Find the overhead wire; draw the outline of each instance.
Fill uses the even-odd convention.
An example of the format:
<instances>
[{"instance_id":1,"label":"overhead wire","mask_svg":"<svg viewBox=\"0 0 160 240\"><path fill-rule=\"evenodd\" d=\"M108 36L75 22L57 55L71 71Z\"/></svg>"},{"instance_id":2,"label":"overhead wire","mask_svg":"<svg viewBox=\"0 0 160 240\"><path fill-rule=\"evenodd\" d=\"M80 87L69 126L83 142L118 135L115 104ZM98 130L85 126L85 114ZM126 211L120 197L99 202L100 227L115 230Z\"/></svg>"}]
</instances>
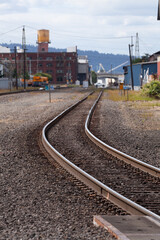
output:
<instances>
[{"instance_id":1,"label":"overhead wire","mask_svg":"<svg viewBox=\"0 0 160 240\"><path fill-rule=\"evenodd\" d=\"M20 28L22 28L22 26L20 26L16 28L8 31L4 33L0 33L0 36L7 34L16 30Z\"/></svg>"},{"instance_id":2,"label":"overhead wire","mask_svg":"<svg viewBox=\"0 0 160 240\"><path fill-rule=\"evenodd\" d=\"M145 44L146 48L145 46L146 49L144 50L147 50L146 53L152 52L153 54L154 50L151 46L150 47L148 43L147 43L143 40L141 40L143 39L139 37L140 42L144 43L143 44L143 48Z\"/></svg>"},{"instance_id":3,"label":"overhead wire","mask_svg":"<svg viewBox=\"0 0 160 240\"><path fill-rule=\"evenodd\" d=\"M135 38L137 36L124 36L120 37L112 36L97 36L99 37L95 36L87 36L77 35L72 32L68 31L62 31L64 32L58 31L54 31L54 34L56 38L58 38L62 36L66 36L74 38L76 38L84 40L91 40L89 39L96 40L115 40L126 39L130 39L131 37ZM18 27L10 30L6 32L2 33L0 33L0 37L4 35L17 30L18 29L22 28L24 26L22 25ZM37 28L33 27L34 26L25 25L25 27L31 29L35 31L37 31ZM148 49L148 44L144 42L140 36L139 39L142 43L143 42L143 46L146 45ZM154 52L154 50L150 47L149 47L152 52ZM50 25L50 27L54 27L52 26Z\"/></svg>"},{"instance_id":4,"label":"overhead wire","mask_svg":"<svg viewBox=\"0 0 160 240\"><path fill-rule=\"evenodd\" d=\"M74 33L73 32L65 31L62 32L54 31L54 34L59 35L74 37L82 39L95 39L95 40L99 39L100 40L104 40L102 39L106 40L109 39L107 40L120 39L125 39L130 38L133 36L128 36L116 37L112 36L114 37L110 36L112 37L102 36L98 37L92 36L87 36L83 37L85 36L75 35L70 35ZM35 28L27 25L25 26L34 30L38 30ZM133 37L135 37L134 35Z\"/></svg>"}]
</instances>

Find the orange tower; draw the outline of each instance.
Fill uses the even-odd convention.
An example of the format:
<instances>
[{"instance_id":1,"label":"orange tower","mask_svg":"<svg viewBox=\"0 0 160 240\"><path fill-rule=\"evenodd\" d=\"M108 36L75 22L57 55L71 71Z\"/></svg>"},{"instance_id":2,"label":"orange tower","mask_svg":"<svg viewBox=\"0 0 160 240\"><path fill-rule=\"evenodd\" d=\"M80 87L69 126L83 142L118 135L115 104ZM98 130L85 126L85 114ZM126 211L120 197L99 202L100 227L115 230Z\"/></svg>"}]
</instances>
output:
<instances>
[{"instance_id":1,"label":"orange tower","mask_svg":"<svg viewBox=\"0 0 160 240\"><path fill-rule=\"evenodd\" d=\"M43 30L38 30L37 40L38 46L38 52L48 52L48 44L50 43L49 38L49 30L41 29Z\"/></svg>"}]
</instances>

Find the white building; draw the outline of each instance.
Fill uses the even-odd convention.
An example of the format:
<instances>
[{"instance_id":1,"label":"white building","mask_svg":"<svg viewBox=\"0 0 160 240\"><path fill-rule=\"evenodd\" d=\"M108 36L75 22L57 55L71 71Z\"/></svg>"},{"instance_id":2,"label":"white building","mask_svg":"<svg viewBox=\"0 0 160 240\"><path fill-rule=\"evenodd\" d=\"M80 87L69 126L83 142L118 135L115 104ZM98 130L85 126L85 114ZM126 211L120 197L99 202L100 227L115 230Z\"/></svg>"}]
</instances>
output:
<instances>
[{"instance_id":1,"label":"white building","mask_svg":"<svg viewBox=\"0 0 160 240\"><path fill-rule=\"evenodd\" d=\"M0 77L4 76L3 75L3 66L4 65L0 64Z\"/></svg>"},{"instance_id":2,"label":"white building","mask_svg":"<svg viewBox=\"0 0 160 240\"><path fill-rule=\"evenodd\" d=\"M67 53L70 53L75 52L76 54L77 50L77 46L72 46L74 47L68 47L67 49Z\"/></svg>"},{"instance_id":3,"label":"white building","mask_svg":"<svg viewBox=\"0 0 160 240\"><path fill-rule=\"evenodd\" d=\"M10 51L11 53L10 48L5 47L1 46L0 47L0 53L10 53Z\"/></svg>"}]
</instances>

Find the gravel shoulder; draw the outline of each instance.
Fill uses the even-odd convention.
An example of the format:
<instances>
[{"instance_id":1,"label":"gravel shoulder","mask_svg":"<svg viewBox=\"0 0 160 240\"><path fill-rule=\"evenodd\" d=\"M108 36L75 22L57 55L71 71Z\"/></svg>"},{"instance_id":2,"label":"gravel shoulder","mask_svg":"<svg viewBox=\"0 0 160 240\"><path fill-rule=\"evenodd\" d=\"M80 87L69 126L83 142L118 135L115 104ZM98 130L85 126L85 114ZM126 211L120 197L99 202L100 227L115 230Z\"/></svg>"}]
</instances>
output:
<instances>
[{"instance_id":1,"label":"gravel shoulder","mask_svg":"<svg viewBox=\"0 0 160 240\"><path fill-rule=\"evenodd\" d=\"M104 230L93 226L93 215L99 213L102 208L92 198L90 201L85 192L81 197L81 189L71 182L68 175L60 172L56 166L50 164L48 160L39 149L38 140L39 130L46 121L54 117L63 110L84 96L87 92L79 92L75 90L58 91L52 94L52 103L49 103L47 93L27 93L4 96L0 96L0 126L1 124L0 133L0 153L1 157L0 164L1 188L0 190L1 194L0 207L1 205L0 228L0 240L25 240L32 239L36 240L41 239L47 240L58 239L103 239L111 239Z\"/></svg>"},{"instance_id":2,"label":"gravel shoulder","mask_svg":"<svg viewBox=\"0 0 160 240\"><path fill-rule=\"evenodd\" d=\"M26 240L31 239L35 240L70 239L72 240L77 239L111 239L106 232L102 229L94 227L92 222L93 216L101 212L101 207L93 198L90 201L84 190L84 195L80 197L82 189L71 182L68 175L57 171L57 167L50 164L48 160L39 149L38 142L39 127L41 128L44 122L54 117L63 110L84 96L87 92L79 92L75 90L64 90L52 94L52 103L49 102L47 93L37 92L0 96L0 152L1 200L0 204L1 208L0 225L0 239L5 240ZM93 122L95 127L92 129L95 134L104 141L124 152L156 166L160 166L160 142L159 107L155 108L143 109L139 106L127 103L114 102L107 100L106 92L94 115Z\"/></svg>"},{"instance_id":3,"label":"gravel shoulder","mask_svg":"<svg viewBox=\"0 0 160 240\"><path fill-rule=\"evenodd\" d=\"M155 166L160 168L160 106L157 105L160 101L146 102L115 102L107 99L107 92L104 92L102 99L98 105L95 112L92 120L91 131L99 138L106 143L129 155Z\"/></svg>"}]
</instances>

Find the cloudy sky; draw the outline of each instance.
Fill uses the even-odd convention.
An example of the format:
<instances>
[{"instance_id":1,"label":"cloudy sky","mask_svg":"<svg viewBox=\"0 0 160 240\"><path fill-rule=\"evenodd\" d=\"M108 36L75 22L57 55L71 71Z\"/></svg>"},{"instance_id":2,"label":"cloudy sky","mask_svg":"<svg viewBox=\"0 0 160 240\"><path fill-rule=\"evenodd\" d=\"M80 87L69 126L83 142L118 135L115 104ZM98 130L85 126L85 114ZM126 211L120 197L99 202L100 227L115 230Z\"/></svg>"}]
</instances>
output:
<instances>
[{"instance_id":1,"label":"cloudy sky","mask_svg":"<svg viewBox=\"0 0 160 240\"><path fill-rule=\"evenodd\" d=\"M77 45L80 50L96 50L103 53L128 54L128 46L131 42L131 36L133 36L134 43L135 45L136 36L137 31L139 35L139 46L140 54L148 53L150 54L160 50L160 21L157 21L158 0L85 0L4 0L0 0L0 43L22 43L22 26L25 25L26 33L26 40L27 44L32 44L36 45L37 35L37 29L46 29L50 30L51 47L64 48Z\"/></svg>"}]
</instances>

